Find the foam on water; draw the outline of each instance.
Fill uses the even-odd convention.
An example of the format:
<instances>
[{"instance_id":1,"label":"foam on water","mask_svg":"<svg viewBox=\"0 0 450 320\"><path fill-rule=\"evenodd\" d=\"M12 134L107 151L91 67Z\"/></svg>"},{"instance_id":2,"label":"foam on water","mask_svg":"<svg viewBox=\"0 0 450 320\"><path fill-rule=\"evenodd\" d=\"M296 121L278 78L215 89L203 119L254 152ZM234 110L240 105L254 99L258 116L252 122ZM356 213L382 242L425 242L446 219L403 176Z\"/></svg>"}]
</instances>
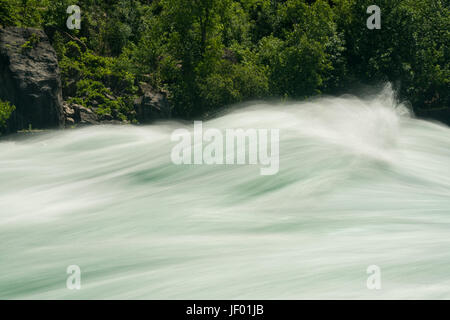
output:
<instances>
[{"instance_id":1,"label":"foam on water","mask_svg":"<svg viewBox=\"0 0 450 320\"><path fill-rule=\"evenodd\" d=\"M81 129L52 132L32 138L0 141L0 298L81 299L102 298L173 299L231 299L376 298L450 298L450 128L413 118L405 107L396 103L391 90L387 89L378 96L364 99L354 97L324 98L308 102L280 104L253 104L208 121L204 126L222 129L233 128L280 129L280 172L274 176L260 176L258 166L175 166L170 159L172 130L182 127L192 129L192 125L169 122L144 127L124 126L98 126ZM77 264L82 270L81 290L67 290L66 285L66 267ZM381 267L382 290L368 290L366 269L370 264Z\"/></svg>"}]
</instances>

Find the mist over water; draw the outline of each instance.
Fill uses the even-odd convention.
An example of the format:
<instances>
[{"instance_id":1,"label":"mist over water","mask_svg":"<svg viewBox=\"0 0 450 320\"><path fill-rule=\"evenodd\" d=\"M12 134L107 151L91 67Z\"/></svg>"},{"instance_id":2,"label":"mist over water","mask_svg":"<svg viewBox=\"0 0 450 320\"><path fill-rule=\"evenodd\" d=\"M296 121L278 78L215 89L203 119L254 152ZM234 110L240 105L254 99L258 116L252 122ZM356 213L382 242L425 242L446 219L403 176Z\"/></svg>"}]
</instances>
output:
<instances>
[{"instance_id":1,"label":"mist over water","mask_svg":"<svg viewBox=\"0 0 450 320\"><path fill-rule=\"evenodd\" d=\"M236 110L205 122L203 126L225 130L229 128L280 129L280 167L277 176L261 176L259 165L174 165L169 157L174 143L169 139L172 131L183 126L192 130L192 123L167 122L144 127L126 126L100 126L53 132L26 139L0 141L0 298L17 299L126 299L356 299L367 298L382 299L399 298L450 299L450 129L446 126L415 119L404 105L396 103L393 92L388 88L380 94L363 99L350 96L324 98L308 102L281 104L256 104ZM367 268L370 264L381 267L381 290L370 290L366 288ZM67 290L66 284L68 265L78 265L81 269L81 290Z\"/></svg>"}]
</instances>

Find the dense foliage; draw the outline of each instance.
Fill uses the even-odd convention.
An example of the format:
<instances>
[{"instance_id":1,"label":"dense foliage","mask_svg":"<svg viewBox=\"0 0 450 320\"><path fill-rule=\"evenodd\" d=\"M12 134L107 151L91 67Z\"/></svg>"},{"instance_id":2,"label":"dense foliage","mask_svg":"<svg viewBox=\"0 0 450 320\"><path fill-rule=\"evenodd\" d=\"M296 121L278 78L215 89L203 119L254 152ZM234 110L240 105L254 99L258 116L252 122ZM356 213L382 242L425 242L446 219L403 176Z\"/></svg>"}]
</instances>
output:
<instances>
[{"instance_id":1,"label":"dense foliage","mask_svg":"<svg viewBox=\"0 0 450 320\"><path fill-rule=\"evenodd\" d=\"M450 12L448 0L375 0L382 12L382 30L370 30L366 27L367 9L375 1L365 0L306 1L301 0L78 0L77 4L82 8L81 30L67 30L67 7L74 2L70 0L0 0L0 24L43 27L49 35L59 56L65 98L90 107L95 106L98 113L106 117L133 120L132 102L138 91L140 82L150 83L155 89L167 92L177 117L190 117L203 115L225 105L246 100L272 97L287 98L304 98L323 93L337 93L359 84L375 84L389 81L395 84L403 98L408 99L415 108L440 108L449 106L450 61L449 57L450 29Z\"/></svg>"},{"instance_id":2,"label":"dense foliage","mask_svg":"<svg viewBox=\"0 0 450 320\"><path fill-rule=\"evenodd\" d=\"M6 101L2 101L0 98L0 135L6 127L7 121L10 117L12 113L15 109L15 106Z\"/></svg>"}]
</instances>

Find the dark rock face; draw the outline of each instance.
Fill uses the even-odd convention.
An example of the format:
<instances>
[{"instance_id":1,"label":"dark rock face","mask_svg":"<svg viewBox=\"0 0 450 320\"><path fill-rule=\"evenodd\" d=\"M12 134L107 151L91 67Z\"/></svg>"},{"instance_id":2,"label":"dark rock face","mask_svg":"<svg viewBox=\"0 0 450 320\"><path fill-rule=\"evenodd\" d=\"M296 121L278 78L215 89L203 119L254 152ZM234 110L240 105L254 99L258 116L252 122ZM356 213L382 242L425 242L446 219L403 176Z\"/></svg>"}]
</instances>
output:
<instances>
[{"instance_id":1,"label":"dark rock face","mask_svg":"<svg viewBox=\"0 0 450 320\"><path fill-rule=\"evenodd\" d=\"M136 117L138 121L142 123L147 123L159 119L166 119L170 118L171 114L171 110L170 105L167 99L165 94L161 92L156 92L148 85L141 85L141 92L144 94L138 98L134 102L134 109L136 113Z\"/></svg>"},{"instance_id":2,"label":"dark rock face","mask_svg":"<svg viewBox=\"0 0 450 320\"><path fill-rule=\"evenodd\" d=\"M440 109L429 109L431 110L421 109L415 110L415 114L419 117L428 120L433 120L438 121L450 126L450 108L444 108Z\"/></svg>"},{"instance_id":3,"label":"dark rock face","mask_svg":"<svg viewBox=\"0 0 450 320\"><path fill-rule=\"evenodd\" d=\"M0 30L0 99L9 101L17 107L9 120L8 129L11 132L29 127L30 125L34 128L44 128L59 127L64 125L64 116L62 110L62 96L60 74L56 54L45 33L39 29L8 27Z\"/></svg>"}]
</instances>

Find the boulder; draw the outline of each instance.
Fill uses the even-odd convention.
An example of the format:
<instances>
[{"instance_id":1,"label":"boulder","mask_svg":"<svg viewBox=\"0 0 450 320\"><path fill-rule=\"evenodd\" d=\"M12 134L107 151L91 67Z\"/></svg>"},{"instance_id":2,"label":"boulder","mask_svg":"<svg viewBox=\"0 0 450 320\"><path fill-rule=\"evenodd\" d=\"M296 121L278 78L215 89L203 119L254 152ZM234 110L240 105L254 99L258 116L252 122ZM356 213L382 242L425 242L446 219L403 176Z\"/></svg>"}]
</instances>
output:
<instances>
[{"instance_id":1,"label":"boulder","mask_svg":"<svg viewBox=\"0 0 450 320\"><path fill-rule=\"evenodd\" d=\"M8 101L15 105L16 109L7 123L9 132L31 127L36 128L47 128L64 126L64 119L62 107L63 103L59 68L56 54L45 33L41 30L29 28L8 27L0 29L0 99Z\"/></svg>"},{"instance_id":2,"label":"boulder","mask_svg":"<svg viewBox=\"0 0 450 320\"><path fill-rule=\"evenodd\" d=\"M143 123L147 123L155 120L162 119L167 119L171 117L171 109L165 93L161 92L157 92L152 89L152 87L146 84L141 84L140 88L142 93L143 94L134 101L134 108L136 113L136 117L139 122Z\"/></svg>"},{"instance_id":3,"label":"boulder","mask_svg":"<svg viewBox=\"0 0 450 320\"><path fill-rule=\"evenodd\" d=\"M71 125L79 124L80 125L89 125L100 124L98 116L95 112L90 109L77 104L72 104L64 103L63 110L64 115L66 124L70 126Z\"/></svg>"}]
</instances>

